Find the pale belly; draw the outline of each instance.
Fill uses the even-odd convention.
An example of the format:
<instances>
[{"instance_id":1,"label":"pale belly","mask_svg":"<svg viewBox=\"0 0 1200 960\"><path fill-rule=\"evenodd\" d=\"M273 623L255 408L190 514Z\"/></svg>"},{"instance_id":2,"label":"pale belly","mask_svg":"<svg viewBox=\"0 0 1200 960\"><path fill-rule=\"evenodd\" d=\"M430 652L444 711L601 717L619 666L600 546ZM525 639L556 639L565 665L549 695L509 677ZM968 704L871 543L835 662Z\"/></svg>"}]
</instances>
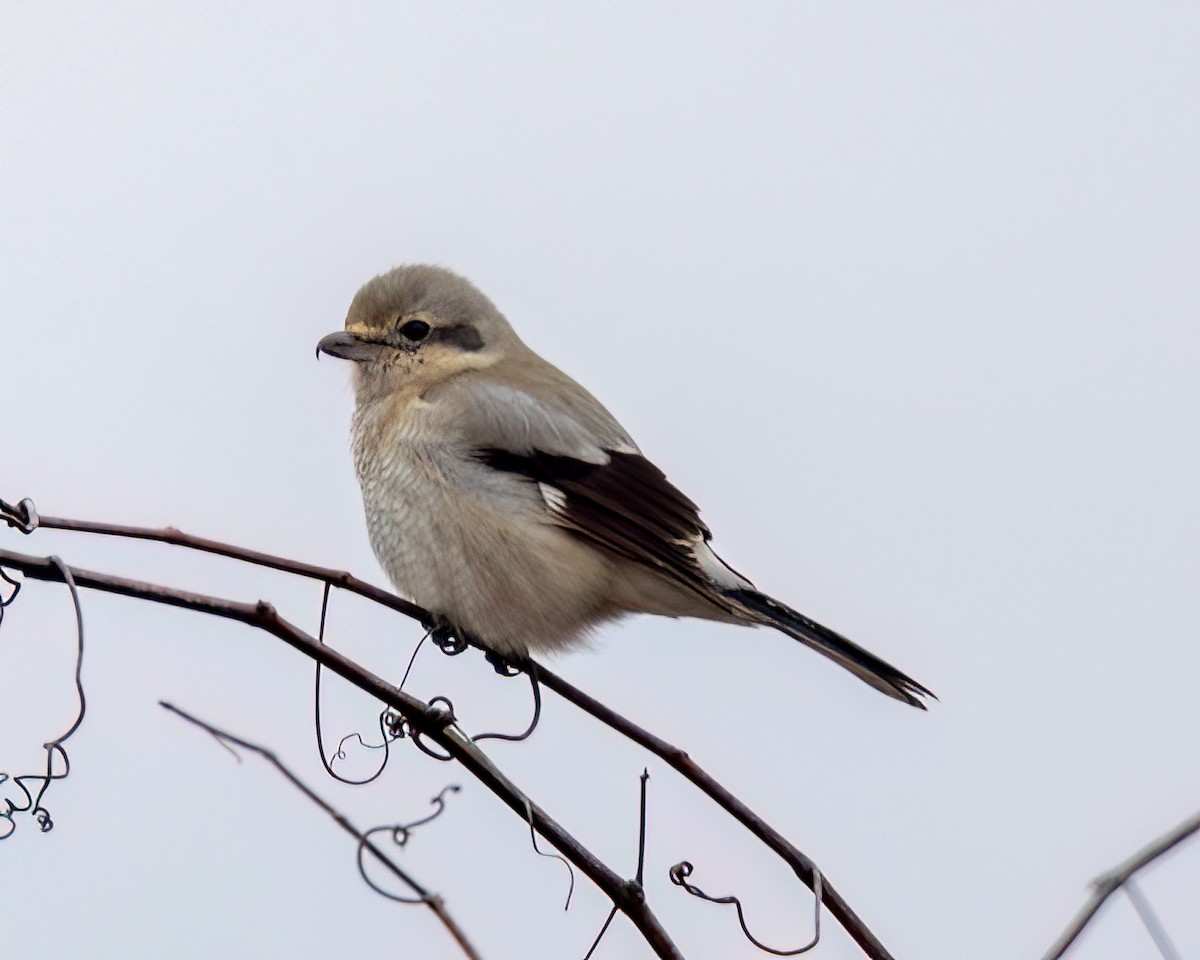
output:
<instances>
[{"instance_id":1,"label":"pale belly","mask_svg":"<svg viewBox=\"0 0 1200 960\"><path fill-rule=\"evenodd\" d=\"M360 464L359 474L371 546L389 578L403 595L472 635L491 648L510 655L565 647L581 640L592 626L623 613L610 600L616 570L611 560L547 520L535 486L512 476L471 476L465 485L436 466L437 457L415 448L398 448L387 461ZM494 485L480 488L480 477Z\"/></svg>"}]
</instances>

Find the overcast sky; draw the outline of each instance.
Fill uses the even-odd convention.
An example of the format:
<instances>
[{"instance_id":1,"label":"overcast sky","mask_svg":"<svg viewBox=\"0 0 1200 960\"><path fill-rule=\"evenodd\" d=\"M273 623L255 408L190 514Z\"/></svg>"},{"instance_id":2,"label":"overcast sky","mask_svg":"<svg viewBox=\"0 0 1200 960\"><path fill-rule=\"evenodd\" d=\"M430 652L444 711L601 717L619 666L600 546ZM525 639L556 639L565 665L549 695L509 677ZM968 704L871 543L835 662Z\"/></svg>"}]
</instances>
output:
<instances>
[{"instance_id":1,"label":"overcast sky","mask_svg":"<svg viewBox=\"0 0 1200 960\"><path fill-rule=\"evenodd\" d=\"M364 280L401 262L444 263L478 282L530 344L598 394L672 480L701 505L720 553L767 591L863 643L940 694L928 715L886 699L778 633L641 618L602 631L595 648L553 661L564 675L689 752L813 858L898 958L1037 958L1085 899L1089 880L1199 808L1200 534L1200 55L1200 11L1184 3L356 3L0 3L0 497L32 497L43 513L178 528L384 579L369 550L348 449L349 371L312 353ZM275 749L362 826L417 819L446 782L465 785L444 818L416 835L402 861L445 900L487 958L582 957L608 907L583 878L565 914L565 870L531 852L523 823L461 772L404 748L374 786L352 791L322 777L313 744L309 663L248 627L86 593L88 720L70 743L73 773L46 796L57 828L42 836L25 820L0 850L5 955L104 958L459 956L428 912L382 901L355 877L352 843L259 761L242 763L155 705L161 697ZM686 857L704 890L743 895L754 932L781 947L809 938L811 898L784 867L667 769L550 697L536 738L487 751L536 800L618 871L635 870L638 773L651 770L647 895L688 958L753 958L729 908L699 903L669 884L667 868ZM70 606L63 588L31 583L0 628L0 771L25 772L72 717ZM267 599L313 630L321 592L311 584L154 545L0 531L3 546L241 600ZM478 658L424 653L409 684L417 696L450 695L468 730L520 728L530 707L523 683L495 678ZM329 639L397 680L420 629L336 596ZM1200 844L1154 867L1141 884L1182 954L1200 955ZM1117 898L1073 954L1081 960L1158 956L1127 901ZM324 709L328 737L371 728L374 706L333 682ZM616 921L597 957L649 956L627 922ZM831 919L817 957L861 956Z\"/></svg>"}]
</instances>

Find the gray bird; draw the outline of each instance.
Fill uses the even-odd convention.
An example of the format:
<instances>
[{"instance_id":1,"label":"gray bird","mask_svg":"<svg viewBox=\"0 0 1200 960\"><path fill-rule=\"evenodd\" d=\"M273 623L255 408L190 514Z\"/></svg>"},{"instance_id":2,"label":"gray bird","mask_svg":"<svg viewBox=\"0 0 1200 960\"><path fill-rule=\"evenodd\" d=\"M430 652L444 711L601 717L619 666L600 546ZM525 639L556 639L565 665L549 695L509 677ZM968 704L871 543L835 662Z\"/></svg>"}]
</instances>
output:
<instances>
[{"instance_id":1,"label":"gray bird","mask_svg":"<svg viewBox=\"0 0 1200 960\"><path fill-rule=\"evenodd\" d=\"M504 657L559 650L580 642L595 626L634 612L776 628L828 657L886 695L923 709L928 689L868 651L759 591L709 548L710 534L694 505L643 455L624 429L590 393L526 346L492 302L466 279L440 267L405 264L370 280L354 295L343 330L322 338L317 351L352 361L357 404L352 418L352 444L372 549L399 592Z\"/></svg>"}]
</instances>

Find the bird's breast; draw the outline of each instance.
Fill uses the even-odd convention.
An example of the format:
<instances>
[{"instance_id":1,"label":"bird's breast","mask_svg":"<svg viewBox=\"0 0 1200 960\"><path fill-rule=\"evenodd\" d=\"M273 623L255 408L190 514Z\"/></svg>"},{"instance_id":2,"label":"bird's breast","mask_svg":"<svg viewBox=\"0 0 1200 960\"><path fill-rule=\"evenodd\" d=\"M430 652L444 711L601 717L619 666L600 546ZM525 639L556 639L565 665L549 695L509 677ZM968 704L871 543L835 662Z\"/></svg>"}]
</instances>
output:
<instances>
[{"instance_id":1,"label":"bird's breast","mask_svg":"<svg viewBox=\"0 0 1200 960\"><path fill-rule=\"evenodd\" d=\"M552 522L535 483L487 467L451 436L423 429L417 417L385 419L368 411L356 413L353 435L354 455L372 547L385 572L402 594L473 633L493 648L509 654L564 644L577 639L590 625L610 615L606 599L612 572L606 559Z\"/></svg>"},{"instance_id":2,"label":"bird's breast","mask_svg":"<svg viewBox=\"0 0 1200 960\"><path fill-rule=\"evenodd\" d=\"M434 523L444 509L439 491L443 485L431 445L422 437L411 416L389 416L389 410L367 409L356 412L352 435L355 466L361 489L369 536L373 549L388 575L403 592L414 597L414 575L419 569L428 545L437 541Z\"/></svg>"}]
</instances>

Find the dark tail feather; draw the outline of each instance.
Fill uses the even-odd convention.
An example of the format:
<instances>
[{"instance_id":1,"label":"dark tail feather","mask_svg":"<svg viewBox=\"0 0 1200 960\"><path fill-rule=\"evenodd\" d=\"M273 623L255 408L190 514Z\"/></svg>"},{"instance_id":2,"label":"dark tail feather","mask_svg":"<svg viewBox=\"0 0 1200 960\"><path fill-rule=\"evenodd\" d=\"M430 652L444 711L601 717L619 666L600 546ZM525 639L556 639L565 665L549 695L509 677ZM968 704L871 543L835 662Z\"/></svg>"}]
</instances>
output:
<instances>
[{"instance_id":1,"label":"dark tail feather","mask_svg":"<svg viewBox=\"0 0 1200 960\"><path fill-rule=\"evenodd\" d=\"M925 696L937 699L931 691L892 666L851 641L779 602L754 590L726 590L725 595L753 613L757 622L773 627L801 642L833 660L876 689L889 696L924 710L926 706L918 697Z\"/></svg>"}]
</instances>

